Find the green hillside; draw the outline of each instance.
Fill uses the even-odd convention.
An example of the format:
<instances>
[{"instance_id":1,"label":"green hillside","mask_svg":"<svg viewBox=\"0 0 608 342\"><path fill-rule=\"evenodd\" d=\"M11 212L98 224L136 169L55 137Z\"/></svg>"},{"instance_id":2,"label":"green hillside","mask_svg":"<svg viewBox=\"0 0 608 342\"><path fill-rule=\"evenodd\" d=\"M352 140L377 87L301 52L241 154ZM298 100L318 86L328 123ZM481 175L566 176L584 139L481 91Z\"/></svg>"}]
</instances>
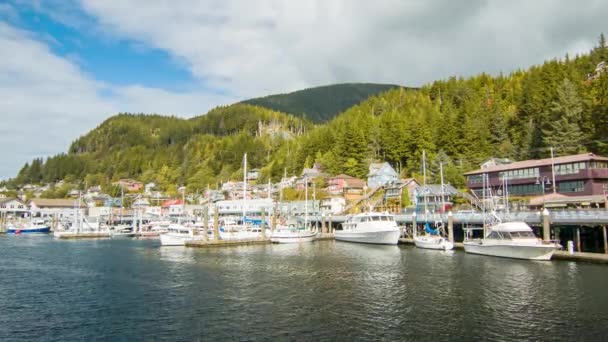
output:
<instances>
[{"instance_id":1,"label":"green hillside","mask_svg":"<svg viewBox=\"0 0 608 342\"><path fill-rule=\"evenodd\" d=\"M511 74L494 76L483 74L468 78L452 78L435 82L416 90L396 88L383 92L347 109L328 122L316 125L298 117L256 106L241 104L217 108L204 115L189 120L155 115L121 114L111 118L73 143L68 152L45 160L37 159L25 165L16 177L8 182L9 186L30 183L85 180L87 184L108 184L120 178L134 178L144 182L155 182L161 189L174 192L177 185L185 184L192 190L217 187L221 181L242 179L242 156L248 152L249 168L261 168L261 182L279 181L285 168L289 175L299 175L304 167L310 167L317 161L331 174L344 173L364 179L370 162L387 161L405 177L418 176L421 171L421 153L426 150L428 158L428 182L437 182L439 164L443 163L447 182L457 186L464 186L463 173L477 168L488 157L506 157L517 160L548 156L552 146L558 156L588 151L608 156L608 69L595 70L599 62L608 60L606 45L599 45L584 55L551 60Z\"/></svg>"},{"instance_id":2,"label":"green hillside","mask_svg":"<svg viewBox=\"0 0 608 342\"><path fill-rule=\"evenodd\" d=\"M398 85L365 83L348 83L344 84L340 84L309 88L286 94L280 94L251 99L243 102L302 117L305 117L313 122L318 123L326 122L345 110L365 100L371 96L399 87Z\"/></svg>"}]
</instances>

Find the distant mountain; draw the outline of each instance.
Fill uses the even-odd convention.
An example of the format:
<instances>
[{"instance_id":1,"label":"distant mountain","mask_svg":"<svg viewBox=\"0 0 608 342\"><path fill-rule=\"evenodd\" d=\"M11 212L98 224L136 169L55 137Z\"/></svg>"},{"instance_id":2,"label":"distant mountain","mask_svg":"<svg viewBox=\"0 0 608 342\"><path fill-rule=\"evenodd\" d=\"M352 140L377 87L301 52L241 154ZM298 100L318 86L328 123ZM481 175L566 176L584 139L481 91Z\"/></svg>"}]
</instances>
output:
<instances>
[{"instance_id":1,"label":"distant mountain","mask_svg":"<svg viewBox=\"0 0 608 342\"><path fill-rule=\"evenodd\" d=\"M285 94L272 95L243 101L245 103L259 106L278 111L303 117L315 123L323 123L328 121L347 109L364 101L370 97L402 86L390 84L358 83L347 83L310 88Z\"/></svg>"}]
</instances>

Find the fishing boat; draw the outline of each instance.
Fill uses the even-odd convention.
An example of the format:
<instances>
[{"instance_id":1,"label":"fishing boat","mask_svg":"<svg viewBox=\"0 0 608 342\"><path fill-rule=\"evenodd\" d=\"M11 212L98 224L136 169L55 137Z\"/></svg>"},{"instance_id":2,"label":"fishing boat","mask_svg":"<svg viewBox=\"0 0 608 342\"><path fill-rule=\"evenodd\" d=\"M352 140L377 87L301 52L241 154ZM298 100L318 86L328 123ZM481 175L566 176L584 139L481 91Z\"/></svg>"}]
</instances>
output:
<instances>
[{"instance_id":1,"label":"fishing boat","mask_svg":"<svg viewBox=\"0 0 608 342\"><path fill-rule=\"evenodd\" d=\"M533 260L550 260L554 252L562 248L559 244L551 242L545 242L535 236L531 228L527 223L518 221L512 222L501 222L491 226L488 229L489 233L484 237L479 239L469 239L464 241L464 246L465 252L475 254L511 258Z\"/></svg>"},{"instance_id":2,"label":"fishing boat","mask_svg":"<svg viewBox=\"0 0 608 342\"><path fill-rule=\"evenodd\" d=\"M38 219L34 219L36 220L31 220L29 224L21 226L9 226L7 229L6 234L20 235L23 234L46 234L50 233L50 225L46 224L44 220Z\"/></svg>"},{"instance_id":3,"label":"fishing boat","mask_svg":"<svg viewBox=\"0 0 608 342\"><path fill-rule=\"evenodd\" d=\"M342 241L373 244L386 244L397 245L401 232L395 220L394 216L388 213L376 212L365 212L349 216L342 225L343 230L336 230L334 234L336 240Z\"/></svg>"}]
</instances>

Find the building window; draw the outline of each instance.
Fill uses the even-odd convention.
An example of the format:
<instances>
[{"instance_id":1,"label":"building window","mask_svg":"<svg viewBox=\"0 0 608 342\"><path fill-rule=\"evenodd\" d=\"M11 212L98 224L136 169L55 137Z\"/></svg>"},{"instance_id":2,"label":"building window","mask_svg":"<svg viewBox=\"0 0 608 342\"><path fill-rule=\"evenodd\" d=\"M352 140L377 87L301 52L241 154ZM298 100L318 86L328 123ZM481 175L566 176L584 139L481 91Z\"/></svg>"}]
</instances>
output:
<instances>
[{"instance_id":1,"label":"building window","mask_svg":"<svg viewBox=\"0 0 608 342\"><path fill-rule=\"evenodd\" d=\"M483 182L484 175L483 174L479 174L477 175L472 175L468 176L468 182L471 184L482 184Z\"/></svg>"},{"instance_id":2,"label":"building window","mask_svg":"<svg viewBox=\"0 0 608 342\"><path fill-rule=\"evenodd\" d=\"M601 169L603 169L608 168L608 162L606 161L591 161L590 164L590 168Z\"/></svg>"},{"instance_id":3,"label":"building window","mask_svg":"<svg viewBox=\"0 0 608 342\"><path fill-rule=\"evenodd\" d=\"M506 178L509 179L515 179L534 178L539 176L539 168L527 168L525 169L521 169L499 172L499 179L502 180Z\"/></svg>"},{"instance_id":4,"label":"building window","mask_svg":"<svg viewBox=\"0 0 608 342\"><path fill-rule=\"evenodd\" d=\"M557 175L563 175L576 174L580 172L582 170L586 169L586 163L584 162L578 162L576 163L572 163L555 165L554 168L554 173Z\"/></svg>"},{"instance_id":5,"label":"building window","mask_svg":"<svg viewBox=\"0 0 608 342\"><path fill-rule=\"evenodd\" d=\"M540 187L544 185L542 184L524 184L522 185L509 185L508 188L509 194L514 195L519 195L524 196L529 195L542 194L542 188Z\"/></svg>"},{"instance_id":6,"label":"building window","mask_svg":"<svg viewBox=\"0 0 608 342\"><path fill-rule=\"evenodd\" d=\"M556 185L558 185L558 192L563 193L581 192L584 191L584 181L580 180L578 181L570 181L560 182Z\"/></svg>"}]
</instances>

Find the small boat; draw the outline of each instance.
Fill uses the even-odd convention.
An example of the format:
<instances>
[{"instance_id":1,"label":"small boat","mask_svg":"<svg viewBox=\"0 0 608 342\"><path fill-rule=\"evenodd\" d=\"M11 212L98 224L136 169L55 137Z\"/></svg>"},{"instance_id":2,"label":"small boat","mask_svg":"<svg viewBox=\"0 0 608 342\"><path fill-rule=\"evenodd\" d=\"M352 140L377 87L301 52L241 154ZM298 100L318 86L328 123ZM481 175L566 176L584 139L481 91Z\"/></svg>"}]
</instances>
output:
<instances>
[{"instance_id":1,"label":"small boat","mask_svg":"<svg viewBox=\"0 0 608 342\"><path fill-rule=\"evenodd\" d=\"M396 223L394 216L388 213L374 212L367 212L349 216L342 225L343 229L334 231L335 240L342 241L375 244L388 244L395 245L398 243L401 232Z\"/></svg>"},{"instance_id":2,"label":"small boat","mask_svg":"<svg viewBox=\"0 0 608 342\"><path fill-rule=\"evenodd\" d=\"M465 252L475 254L511 258L533 260L550 260L555 251L563 247L559 244L551 242L545 242L535 236L528 223L516 221L510 222L498 223L489 227L489 234L483 238L479 239L464 240L464 246Z\"/></svg>"},{"instance_id":3,"label":"small boat","mask_svg":"<svg viewBox=\"0 0 608 342\"><path fill-rule=\"evenodd\" d=\"M133 237L137 234L134 231L133 227L121 225L122 226L116 226L108 232L110 233L110 237L115 238L129 237Z\"/></svg>"},{"instance_id":4,"label":"small boat","mask_svg":"<svg viewBox=\"0 0 608 342\"><path fill-rule=\"evenodd\" d=\"M319 232L315 230L306 229L304 225L298 225L299 222L295 220L288 220L285 225L278 225L274 232L270 233L270 241L274 243L295 243L312 242Z\"/></svg>"},{"instance_id":5,"label":"small boat","mask_svg":"<svg viewBox=\"0 0 608 342\"><path fill-rule=\"evenodd\" d=\"M170 224L168 227L166 232L160 234L160 240L162 246L184 246L187 241L191 241L195 239L195 227L188 227L178 223L175 224Z\"/></svg>"},{"instance_id":6,"label":"small boat","mask_svg":"<svg viewBox=\"0 0 608 342\"><path fill-rule=\"evenodd\" d=\"M44 220L36 219L38 220L31 220L28 225L20 226L9 226L7 229L6 234L18 235L25 234L50 234L50 225L46 224Z\"/></svg>"},{"instance_id":7,"label":"small boat","mask_svg":"<svg viewBox=\"0 0 608 342\"><path fill-rule=\"evenodd\" d=\"M414 236L413 239L416 247L420 248L438 250L452 250L454 246L453 243L441 235L439 229L432 229L427 222L425 225L425 235Z\"/></svg>"}]
</instances>

